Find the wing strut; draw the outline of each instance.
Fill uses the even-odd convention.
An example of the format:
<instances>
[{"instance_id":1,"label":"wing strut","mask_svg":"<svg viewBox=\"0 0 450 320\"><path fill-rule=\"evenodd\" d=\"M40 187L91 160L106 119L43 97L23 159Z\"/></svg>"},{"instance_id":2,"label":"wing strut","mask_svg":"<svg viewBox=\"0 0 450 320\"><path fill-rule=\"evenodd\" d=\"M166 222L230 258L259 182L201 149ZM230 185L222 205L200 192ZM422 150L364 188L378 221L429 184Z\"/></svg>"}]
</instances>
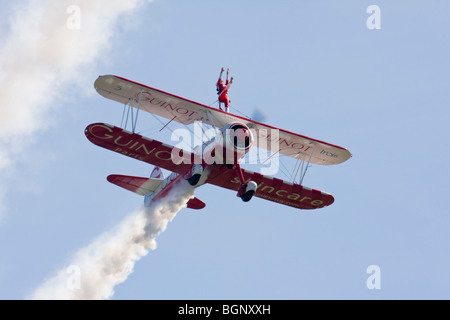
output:
<instances>
[{"instance_id":1,"label":"wing strut","mask_svg":"<svg viewBox=\"0 0 450 320\"><path fill-rule=\"evenodd\" d=\"M122 119L121 123L121 127L123 127L123 124L125 116L126 108L128 104L124 104ZM125 128L126 126L126 124L128 120L129 108L127 111L127 116L125 124Z\"/></svg>"},{"instance_id":2,"label":"wing strut","mask_svg":"<svg viewBox=\"0 0 450 320\"><path fill-rule=\"evenodd\" d=\"M131 98L128 99L128 103L123 105L124 106L121 125L122 128L126 129L128 122L129 117L131 111L131 121L132 133L135 133L137 124L138 115L141 108L142 96L143 91L141 90L139 96L137 109L136 114L134 117L133 110L133 99ZM126 112L125 126L123 126L124 118L125 118L125 114Z\"/></svg>"},{"instance_id":3,"label":"wing strut","mask_svg":"<svg viewBox=\"0 0 450 320\"><path fill-rule=\"evenodd\" d=\"M134 121L132 129L132 132L135 133L137 122L139 111L141 107L142 98L143 90L142 88L140 91L138 105L136 113L135 121ZM133 111L132 114L133 116Z\"/></svg>"},{"instance_id":4,"label":"wing strut","mask_svg":"<svg viewBox=\"0 0 450 320\"><path fill-rule=\"evenodd\" d=\"M316 146L316 144L313 144L313 148L311 152L307 163L305 167L304 166L304 157L302 161L301 176L299 182L300 185L302 185L304 178L308 169L310 165L310 162ZM306 157L306 154L305 155Z\"/></svg>"}]
</instances>

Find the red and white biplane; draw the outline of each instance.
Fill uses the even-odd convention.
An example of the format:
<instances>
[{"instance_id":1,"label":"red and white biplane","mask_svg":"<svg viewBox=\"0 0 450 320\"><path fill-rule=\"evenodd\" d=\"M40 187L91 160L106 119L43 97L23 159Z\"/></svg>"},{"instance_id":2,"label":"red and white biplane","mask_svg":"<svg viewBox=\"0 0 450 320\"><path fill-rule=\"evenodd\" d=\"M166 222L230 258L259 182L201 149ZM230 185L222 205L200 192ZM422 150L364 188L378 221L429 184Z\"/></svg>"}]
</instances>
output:
<instances>
[{"instance_id":1,"label":"red and white biplane","mask_svg":"<svg viewBox=\"0 0 450 320\"><path fill-rule=\"evenodd\" d=\"M270 150L274 156L283 155L300 160L307 164L332 165L342 163L352 156L348 149L281 129L211 107L116 76L108 75L98 77L94 85L100 95L121 103L131 111L132 131L104 123L97 123L87 126L85 133L90 141L99 146L127 156L156 166L149 178L119 175L111 175L107 178L109 182L136 193L145 196L145 205L158 198L162 198L182 179L187 180L191 186L197 187L207 183L235 191L244 202L249 201L253 196L300 209L317 209L331 205L334 201L333 195L303 186L301 182L287 182L277 178L242 169L240 162L251 148L264 148ZM174 121L186 125L201 122L219 129L216 135L191 152L145 137L135 132L137 117L140 110L170 120L163 128ZM206 206L201 200L194 198L187 203L188 208L201 209ZM160 168L172 171L171 175L165 179Z\"/></svg>"}]
</instances>

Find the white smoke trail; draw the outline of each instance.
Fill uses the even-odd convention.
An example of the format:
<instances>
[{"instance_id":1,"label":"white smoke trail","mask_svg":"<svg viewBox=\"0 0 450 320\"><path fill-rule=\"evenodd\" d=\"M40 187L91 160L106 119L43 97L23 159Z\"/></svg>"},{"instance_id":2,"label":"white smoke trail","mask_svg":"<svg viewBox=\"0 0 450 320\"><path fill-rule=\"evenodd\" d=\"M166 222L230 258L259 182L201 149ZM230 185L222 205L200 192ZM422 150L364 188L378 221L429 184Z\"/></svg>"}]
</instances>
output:
<instances>
[{"instance_id":1,"label":"white smoke trail","mask_svg":"<svg viewBox=\"0 0 450 320\"><path fill-rule=\"evenodd\" d=\"M25 1L11 1L9 5L10 12L2 12L4 17L9 19L9 30L1 30L2 35L0 53L0 173L11 166L15 158L30 142L35 132L47 128L51 123L49 119L49 111L64 104L55 102L63 99L68 94L63 90L68 84L85 83L91 84L91 80L85 82L86 77L94 78L93 67L100 58L105 58L119 18L130 13L146 1L143 0L27 0Z\"/></svg>"},{"instance_id":2,"label":"white smoke trail","mask_svg":"<svg viewBox=\"0 0 450 320\"><path fill-rule=\"evenodd\" d=\"M80 299L84 300L99 299L110 299L114 293L114 287L126 280L133 270L134 264L150 250L156 249L156 243L155 238L166 229L167 225L186 204L189 199L193 197L194 189L184 180L171 190L167 197L148 208L144 208L129 216L113 230L99 237L91 244L77 253L70 266L59 271L56 276L47 280L35 290L30 299L46 300L61 299L65 300ZM75 270L76 274L67 274Z\"/></svg>"}]
</instances>

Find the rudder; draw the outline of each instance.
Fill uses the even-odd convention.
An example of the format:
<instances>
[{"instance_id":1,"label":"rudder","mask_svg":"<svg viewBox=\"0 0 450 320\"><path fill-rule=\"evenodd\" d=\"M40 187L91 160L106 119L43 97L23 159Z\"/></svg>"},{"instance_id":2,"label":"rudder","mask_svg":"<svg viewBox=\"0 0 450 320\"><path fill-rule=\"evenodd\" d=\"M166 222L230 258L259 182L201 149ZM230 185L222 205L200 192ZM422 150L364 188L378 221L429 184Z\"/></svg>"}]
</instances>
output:
<instances>
[{"instance_id":1,"label":"rudder","mask_svg":"<svg viewBox=\"0 0 450 320\"><path fill-rule=\"evenodd\" d=\"M160 179L164 179L164 175L161 169L161 168L156 166L153 170L150 176L150 178Z\"/></svg>"}]
</instances>

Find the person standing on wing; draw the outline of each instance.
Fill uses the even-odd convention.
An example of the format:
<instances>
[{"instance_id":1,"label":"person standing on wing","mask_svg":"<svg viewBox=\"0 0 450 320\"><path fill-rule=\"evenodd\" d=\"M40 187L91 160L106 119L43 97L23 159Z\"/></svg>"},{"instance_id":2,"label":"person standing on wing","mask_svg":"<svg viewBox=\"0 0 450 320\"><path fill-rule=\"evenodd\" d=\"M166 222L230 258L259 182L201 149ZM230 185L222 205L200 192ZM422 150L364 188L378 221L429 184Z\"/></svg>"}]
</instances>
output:
<instances>
[{"instance_id":1,"label":"person standing on wing","mask_svg":"<svg viewBox=\"0 0 450 320\"><path fill-rule=\"evenodd\" d=\"M224 68L222 67L219 78L216 85L219 103L219 109L222 110L221 105L221 103L224 103L225 107L225 111L228 112L229 110L229 105L230 101L227 93L229 88L233 81L233 77L232 76L230 81L228 80L229 74L229 69L227 69L227 73L225 85L221 78L224 71Z\"/></svg>"}]
</instances>

